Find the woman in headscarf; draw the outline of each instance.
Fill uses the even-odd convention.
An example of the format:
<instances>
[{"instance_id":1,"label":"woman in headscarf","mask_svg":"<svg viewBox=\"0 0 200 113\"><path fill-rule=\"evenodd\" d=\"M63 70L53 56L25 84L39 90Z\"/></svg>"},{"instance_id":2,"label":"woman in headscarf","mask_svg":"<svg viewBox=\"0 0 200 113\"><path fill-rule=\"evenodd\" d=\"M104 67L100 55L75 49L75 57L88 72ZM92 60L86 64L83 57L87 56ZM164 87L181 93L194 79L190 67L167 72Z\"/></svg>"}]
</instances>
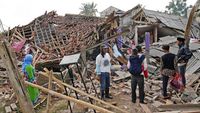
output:
<instances>
[{"instance_id":1,"label":"woman in headscarf","mask_svg":"<svg viewBox=\"0 0 200 113\"><path fill-rule=\"evenodd\" d=\"M32 83L36 83L35 72L35 70L33 66L32 67L33 56L31 54L27 54L24 59L24 61L22 65L22 71L25 77L25 80ZM27 91L32 102L34 105L37 101L39 96L39 91L38 89L31 86L27 86Z\"/></svg>"}]
</instances>

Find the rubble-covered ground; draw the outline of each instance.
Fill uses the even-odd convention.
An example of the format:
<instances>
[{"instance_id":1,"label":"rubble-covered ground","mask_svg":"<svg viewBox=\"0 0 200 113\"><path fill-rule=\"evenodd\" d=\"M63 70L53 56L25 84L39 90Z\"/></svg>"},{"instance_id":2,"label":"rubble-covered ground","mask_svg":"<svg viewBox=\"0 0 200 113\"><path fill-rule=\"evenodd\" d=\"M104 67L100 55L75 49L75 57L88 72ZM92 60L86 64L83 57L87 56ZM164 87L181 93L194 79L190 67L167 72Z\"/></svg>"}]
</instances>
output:
<instances>
[{"instance_id":1,"label":"rubble-covered ground","mask_svg":"<svg viewBox=\"0 0 200 113\"><path fill-rule=\"evenodd\" d=\"M162 92L162 85L161 76L157 75L150 75L149 79L145 79L145 93L146 95L145 100L148 104L147 105L150 110L154 112L155 112L159 111L158 107L162 105L189 104L196 104L200 103L200 87L199 89L200 79L199 81L200 74L196 73L198 74L188 75L187 76L187 86L184 92L180 93L177 92L173 90L169 87L169 91L170 91L172 95L171 99L165 100L162 97L161 90ZM111 88L111 93L114 99L108 100L105 101L108 102L131 113L145 113L143 109L139 103L133 104L131 101L131 84L130 75L128 72L118 69L117 70L119 71L114 71L112 75ZM0 80L5 82L1 82L0 87L0 112L4 113L6 108L8 107L13 111L17 112L18 109L19 111L19 106L14 110L11 108L12 104L18 105L15 96L12 94L14 93L10 87L7 76L6 72L3 67L3 63L1 59L0 61L0 67L2 67L0 73ZM54 97L53 97L51 110L51 113L70 113L69 108L69 107L66 100L61 99ZM74 103L70 103L72 104L74 113L90 113L94 111ZM90 66L87 66L91 69L88 73L92 78L93 82L98 93L99 95L99 81L95 79L95 73L92 71L94 68L93 62L89 62ZM95 93L92 87L92 85L88 78L84 78L86 79L86 84L90 94L94 96L95 96ZM37 107L36 110L38 113L42 113L45 112L46 106L46 101L45 101ZM75 79L75 86L83 91L85 91L83 84L80 82L80 78L78 76L76 81ZM79 95L81 99L81 100L85 100L88 101L87 97L81 96ZM74 92L71 92L70 96L75 97L75 96ZM42 93L42 98L43 98L48 95ZM104 105L99 104L103 107L109 109L111 109ZM138 96L138 92L137 90L137 94ZM99 105L97 102L96 104Z\"/></svg>"}]
</instances>

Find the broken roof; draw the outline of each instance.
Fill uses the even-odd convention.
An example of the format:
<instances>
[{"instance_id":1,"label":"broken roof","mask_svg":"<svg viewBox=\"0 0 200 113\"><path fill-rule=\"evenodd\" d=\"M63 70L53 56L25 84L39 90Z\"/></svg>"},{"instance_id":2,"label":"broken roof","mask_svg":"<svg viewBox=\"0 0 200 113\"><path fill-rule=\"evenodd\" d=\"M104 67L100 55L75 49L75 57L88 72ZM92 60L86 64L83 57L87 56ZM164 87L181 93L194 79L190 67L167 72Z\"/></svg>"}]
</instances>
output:
<instances>
[{"instance_id":1,"label":"broken roof","mask_svg":"<svg viewBox=\"0 0 200 113\"><path fill-rule=\"evenodd\" d=\"M45 12L45 14L38 17L28 24L20 27L18 26L12 29L10 33L11 33L9 41L13 39L13 35L14 33L15 35L16 33L18 38L19 37L23 38L25 40L29 40L25 43L31 45L31 50L35 55L38 51L43 54L41 58L39 59L47 60L51 60L59 58L61 58L65 55L73 54L79 52L83 49L96 43L95 37L92 35L95 31L97 26L101 23L104 22L104 18L103 18L88 16L69 14L64 15L66 16L61 16L57 15L55 11L48 12L50 13ZM17 36L14 35L14 39ZM33 37L35 38L30 38Z\"/></svg>"},{"instance_id":2,"label":"broken roof","mask_svg":"<svg viewBox=\"0 0 200 113\"><path fill-rule=\"evenodd\" d=\"M185 30L185 27L187 23L188 19L180 16L169 14L161 12L155 11L144 9L144 12L146 16L157 19L167 26L167 27L172 28L183 31ZM199 26L197 25L199 24L195 21L194 20L193 25Z\"/></svg>"},{"instance_id":3,"label":"broken roof","mask_svg":"<svg viewBox=\"0 0 200 113\"><path fill-rule=\"evenodd\" d=\"M123 17L127 15L132 14L133 19L137 18L139 14L143 13L145 16L145 17L149 22L154 23L161 23L166 27L184 32L186 24L188 19L180 16L169 14L162 12L154 11L152 10L148 10L143 8L139 5L136 6L130 10L129 10L122 15L121 17ZM198 35L199 31L200 33L200 28L199 24L195 21L194 20L192 26L191 30L192 36L196 38L200 38Z\"/></svg>"}]
</instances>

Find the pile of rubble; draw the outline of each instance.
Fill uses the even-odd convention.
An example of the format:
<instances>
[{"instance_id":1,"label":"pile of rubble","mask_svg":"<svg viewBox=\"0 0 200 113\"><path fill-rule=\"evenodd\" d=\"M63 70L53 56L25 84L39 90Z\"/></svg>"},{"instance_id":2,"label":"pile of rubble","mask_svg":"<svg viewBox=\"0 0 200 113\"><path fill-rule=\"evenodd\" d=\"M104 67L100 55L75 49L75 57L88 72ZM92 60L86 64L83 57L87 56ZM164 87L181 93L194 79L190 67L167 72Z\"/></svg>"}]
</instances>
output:
<instances>
[{"instance_id":1,"label":"pile of rubble","mask_svg":"<svg viewBox=\"0 0 200 113\"><path fill-rule=\"evenodd\" d=\"M96 43L97 39L95 33L97 25L103 22L104 20L103 18L86 16L79 15L67 14L65 16L61 16L57 15L55 11L54 11L47 13L47 12L43 15L35 19L27 25L20 27L16 27L11 30L7 33L8 37L7 41L8 40L14 49L17 54L18 58L21 62L23 57L26 52L30 52L34 54L35 56L35 60L40 62L41 61L55 60L56 59L61 58L65 55L76 53Z\"/></svg>"},{"instance_id":2,"label":"pile of rubble","mask_svg":"<svg viewBox=\"0 0 200 113\"><path fill-rule=\"evenodd\" d=\"M0 112L6 111L4 112L8 113L12 113L10 112L15 111L15 113L18 109L17 105L16 104L16 98L15 98L13 90L10 85L9 82L6 70L3 62L1 58L0 61L0 102L1 100L0 107Z\"/></svg>"}]
</instances>

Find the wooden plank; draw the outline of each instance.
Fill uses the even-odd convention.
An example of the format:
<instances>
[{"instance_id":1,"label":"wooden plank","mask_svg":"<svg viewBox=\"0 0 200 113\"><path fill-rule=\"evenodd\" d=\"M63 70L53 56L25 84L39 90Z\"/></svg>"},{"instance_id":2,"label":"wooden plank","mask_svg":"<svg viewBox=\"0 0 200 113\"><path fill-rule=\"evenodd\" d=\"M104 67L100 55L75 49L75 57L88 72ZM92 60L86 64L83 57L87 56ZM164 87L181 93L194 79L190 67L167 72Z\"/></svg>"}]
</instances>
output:
<instances>
[{"instance_id":1,"label":"wooden plank","mask_svg":"<svg viewBox=\"0 0 200 113\"><path fill-rule=\"evenodd\" d=\"M29 98L28 99L28 95L23 84L23 79L20 74L17 67L17 63L16 58L13 52L11 52L10 45L8 48L7 45L9 43L3 42L1 42L0 45L0 54L2 59L3 59L5 66L8 69L6 69L9 76L8 75L11 84L14 90L16 95L19 102L19 104L23 113L35 113L34 108L33 110L33 106Z\"/></svg>"},{"instance_id":2,"label":"wooden plank","mask_svg":"<svg viewBox=\"0 0 200 113\"><path fill-rule=\"evenodd\" d=\"M159 111L173 111L179 109L177 110L186 111L200 111L200 104L175 104L171 105L162 105L158 107Z\"/></svg>"},{"instance_id":3,"label":"wooden plank","mask_svg":"<svg viewBox=\"0 0 200 113\"><path fill-rule=\"evenodd\" d=\"M48 97L45 97L41 99L42 100L38 102L34 107L34 109L41 105L47 98Z\"/></svg>"},{"instance_id":4,"label":"wooden plank","mask_svg":"<svg viewBox=\"0 0 200 113\"><path fill-rule=\"evenodd\" d=\"M141 108L143 109L145 113L152 113L152 112L147 105L143 104L140 104Z\"/></svg>"},{"instance_id":5,"label":"wooden plank","mask_svg":"<svg viewBox=\"0 0 200 113\"><path fill-rule=\"evenodd\" d=\"M52 79L59 84L63 85L69 88L70 89L71 89L81 94L82 95L89 97L97 101L110 107L124 113L129 113L127 111L123 110L122 109L112 105L104 101L100 100L100 99L86 93L81 90L78 89L68 84L64 83L53 76ZM44 75L42 76L48 77L48 74L43 72L39 72L39 74ZM46 68L47 72L48 72L48 71Z\"/></svg>"},{"instance_id":6,"label":"wooden plank","mask_svg":"<svg viewBox=\"0 0 200 113\"><path fill-rule=\"evenodd\" d=\"M91 104L84 101L80 100L67 96L60 93L58 93L52 90L50 90L41 86L35 84L25 81L25 85L26 83L28 85L39 89L43 92L50 94L57 97L71 101L84 106L94 109L103 113L115 113L111 111L110 111L98 106L94 105Z\"/></svg>"},{"instance_id":7,"label":"wooden plank","mask_svg":"<svg viewBox=\"0 0 200 113\"><path fill-rule=\"evenodd\" d=\"M52 88L52 75L53 77L52 73L53 75L52 69L49 73L49 78L48 89L51 90ZM47 101L47 109L46 107L47 113L49 113L50 105L51 107L51 94L48 94Z\"/></svg>"},{"instance_id":8,"label":"wooden plank","mask_svg":"<svg viewBox=\"0 0 200 113\"><path fill-rule=\"evenodd\" d=\"M174 111L170 111L160 112L153 112L156 113L200 113L200 111L183 111L178 110Z\"/></svg>"}]
</instances>

